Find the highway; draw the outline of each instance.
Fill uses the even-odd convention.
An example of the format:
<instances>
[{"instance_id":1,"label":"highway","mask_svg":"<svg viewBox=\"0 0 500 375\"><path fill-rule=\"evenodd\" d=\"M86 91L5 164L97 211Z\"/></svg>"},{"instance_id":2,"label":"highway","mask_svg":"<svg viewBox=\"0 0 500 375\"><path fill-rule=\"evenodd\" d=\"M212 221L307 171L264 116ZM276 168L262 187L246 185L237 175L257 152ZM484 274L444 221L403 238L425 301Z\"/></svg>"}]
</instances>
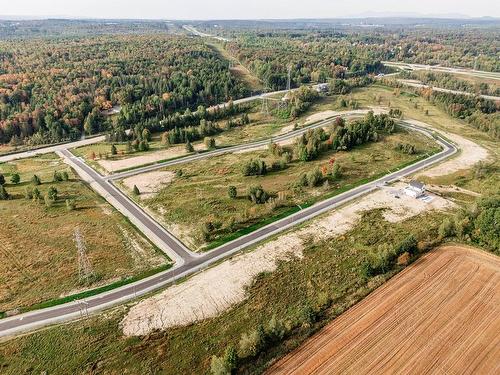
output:
<instances>
[{"instance_id":1,"label":"highway","mask_svg":"<svg viewBox=\"0 0 500 375\"><path fill-rule=\"evenodd\" d=\"M494 72L481 71L470 69L455 67L445 67L438 65L432 65L416 64L400 62L388 61L382 61L383 65L396 68L403 70L424 70L441 72L454 74L467 75L476 77L489 79L500 80L500 73Z\"/></svg>"},{"instance_id":2,"label":"highway","mask_svg":"<svg viewBox=\"0 0 500 375\"><path fill-rule=\"evenodd\" d=\"M500 97L488 95L480 94L475 94L467 92L448 89L427 85L419 81L415 80L398 79L397 81L403 84L411 87L420 88L429 88L434 91L446 93L450 93L456 95L474 96L478 96L488 100L500 101Z\"/></svg>"},{"instance_id":3,"label":"highway","mask_svg":"<svg viewBox=\"0 0 500 375\"><path fill-rule=\"evenodd\" d=\"M440 152L414 164L341 194L325 200L280 220L263 227L247 235L225 244L209 252L199 255L192 253L170 233L163 228L126 196L113 186L113 180L103 177L89 167L80 159L74 156L67 150L57 151L70 165L74 165L78 173L109 201L115 201L133 216L135 220L141 224L141 228L146 228L145 234L151 232L169 248L168 252L177 263L174 268L122 287L85 299L41 310L29 312L0 320L0 336L8 336L64 321L86 317L87 315L124 302L171 284L183 277L190 275L203 269L218 261L274 235L370 192L382 184L388 183L426 168L451 156L458 151L457 147L440 136L435 136L433 130L402 122L401 125L431 137L444 149ZM317 122L316 126L326 126ZM242 148L249 145L234 146Z\"/></svg>"}]
</instances>

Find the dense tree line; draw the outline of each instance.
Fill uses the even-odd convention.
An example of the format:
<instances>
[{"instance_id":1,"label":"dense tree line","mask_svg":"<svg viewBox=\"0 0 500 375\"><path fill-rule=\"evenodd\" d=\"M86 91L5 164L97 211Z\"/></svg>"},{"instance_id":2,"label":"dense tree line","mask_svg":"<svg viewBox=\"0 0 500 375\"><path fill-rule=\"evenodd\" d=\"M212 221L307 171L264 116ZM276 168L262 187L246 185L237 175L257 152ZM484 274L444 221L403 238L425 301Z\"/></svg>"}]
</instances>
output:
<instances>
[{"instance_id":1,"label":"dense tree line","mask_svg":"<svg viewBox=\"0 0 500 375\"><path fill-rule=\"evenodd\" d=\"M463 119L475 128L487 133L494 138L500 139L500 122L499 103L479 97L475 96L459 95L434 91L431 89L421 89L420 92L425 98L443 109L453 117Z\"/></svg>"},{"instance_id":2,"label":"dense tree line","mask_svg":"<svg viewBox=\"0 0 500 375\"><path fill-rule=\"evenodd\" d=\"M404 78L414 79L419 80L428 85L431 86L443 88L451 90L467 92L473 94L479 94L496 96L500 96L500 87L495 87L485 82L472 83L466 80L460 79L453 75L448 73L420 71L415 71L417 72L404 73Z\"/></svg>"},{"instance_id":3,"label":"dense tree line","mask_svg":"<svg viewBox=\"0 0 500 375\"><path fill-rule=\"evenodd\" d=\"M71 41L58 39L11 41L0 41L0 143L20 143L27 140L33 144L48 143L79 138L83 131L90 134L109 129L114 124L101 113L117 104L121 106L121 114L116 122L119 127L141 124L151 128L163 119L168 125L182 120L171 115L186 108L196 109L200 105L206 106L246 95L246 88L229 73L228 63L201 41L179 36L148 35L144 36L109 36L76 39Z\"/></svg>"}]
</instances>

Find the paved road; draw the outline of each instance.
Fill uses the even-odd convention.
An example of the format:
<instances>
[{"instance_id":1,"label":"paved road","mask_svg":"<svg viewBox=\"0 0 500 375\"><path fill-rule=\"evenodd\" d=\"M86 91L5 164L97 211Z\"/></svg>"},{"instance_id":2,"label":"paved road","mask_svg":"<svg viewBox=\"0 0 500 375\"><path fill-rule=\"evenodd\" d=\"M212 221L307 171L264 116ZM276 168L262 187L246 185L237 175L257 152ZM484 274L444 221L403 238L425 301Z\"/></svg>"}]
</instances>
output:
<instances>
[{"instance_id":1,"label":"paved road","mask_svg":"<svg viewBox=\"0 0 500 375\"><path fill-rule=\"evenodd\" d=\"M14 160L33 157L37 155L45 154L87 145L102 142L105 140L105 136L94 136L96 137L91 137L81 140L73 142L69 142L50 146L43 147L36 149L0 156L0 163L8 162Z\"/></svg>"},{"instance_id":2,"label":"paved road","mask_svg":"<svg viewBox=\"0 0 500 375\"><path fill-rule=\"evenodd\" d=\"M496 72L479 71L477 70L463 68L449 67L445 67L438 65L434 65L414 64L401 62L387 61L382 61L382 64L404 70L425 70L442 72L456 74L466 75L489 79L500 80L500 73Z\"/></svg>"},{"instance_id":3,"label":"paved road","mask_svg":"<svg viewBox=\"0 0 500 375\"><path fill-rule=\"evenodd\" d=\"M222 148L216 150L188 156L143 167L136 168L132 170L114 174L104 177L104 179L111 180L119 180L128 177L166 167L198 160L205 158L223 154L225 153L241 151L267 146L271 140L274 142L281 142L295 138L305 133L310 130L331 125L336 118L341 116L340 115L336 115L302 128L280 135L274 137L239 145ZM369 111L360 110L360 111L345 112L341 117L350 117L364 115Z\"/></svg>"},{"instance_id":4,"label":"paved road","mask_svg":"<svg viewBox=\"0 0 500 375\"><path fill-rule=\"evenodd\" d=\"M479 94L479 95L467 92L447 89L433 86L427 85L419 81L413 80L398 79L397 81L403 84L411 87L420 88L430 88L435 91L454 94L456 95L475 96L479 96L487 100L500 101L500 97L488 95Z\"/></svg>"},{"instance_id":5,"label":"paved road","mask_svg":"<svg viewBox=\"0 0 500 375\"><path fill-rule=\"evenodd\" d=\"M163 239L173 247L185 261L176 267L145 279L87 299L24 314L0 320L0 336L8 336L63 321L83 317L87 314L98 311L134 298L173 283L180 278L194 273L214 263L262 240L343 204L353 199L376 189L378 185L393 181L427 167L452 155L458 151L456 146L439 137L435 140L443 147L443 151L394 173L389 174L377 180L316 204L279 221L273 223L200 256L193 256L189 253L182 253L186 250L176 240L172 243L167 231L157 234ZM110 183L94 172L67 151L61 151L65 156L70 158L76 165L97 180L100 187ZM404 126L431 136L433 132L425 128L405 123ZM145 220L144 225L150 227L149 218L142 212L137 212L138 217ZM113 196L117 197L117 190L112 190L105 189ZM132 204L127 207L133 212L137 207ZM118 197L121 203L127 206L130 202L124 202ZM150 229L156 232L159 228L155 226Z\"/></svg>"}]
</instances>

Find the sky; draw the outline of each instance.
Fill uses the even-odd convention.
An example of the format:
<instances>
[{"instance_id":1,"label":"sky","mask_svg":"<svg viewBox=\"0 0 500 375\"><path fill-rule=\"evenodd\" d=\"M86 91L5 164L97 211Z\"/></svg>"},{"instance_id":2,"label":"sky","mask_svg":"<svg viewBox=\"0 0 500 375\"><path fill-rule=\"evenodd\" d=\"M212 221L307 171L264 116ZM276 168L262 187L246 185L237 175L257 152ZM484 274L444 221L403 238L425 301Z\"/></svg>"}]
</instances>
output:
<instances>
[{"instance_id":1,"label":"sky","mask_svg":"<svg viewBox=\"0 0 500 375\"><path fill-rule=\"evenodd\" d=\"M0 0L0 16L31 16L40 17L53 16L79 18L119 18L142 19L181 19L185 20L206 19L260 19L283 18L329 18L388 14L396 16L409 13L430 14L463 15L475 17L483 16L500 17L500 0L414 0L410 1L400 0L246 0L84 0Z\"/></svg>"}]
</instances>

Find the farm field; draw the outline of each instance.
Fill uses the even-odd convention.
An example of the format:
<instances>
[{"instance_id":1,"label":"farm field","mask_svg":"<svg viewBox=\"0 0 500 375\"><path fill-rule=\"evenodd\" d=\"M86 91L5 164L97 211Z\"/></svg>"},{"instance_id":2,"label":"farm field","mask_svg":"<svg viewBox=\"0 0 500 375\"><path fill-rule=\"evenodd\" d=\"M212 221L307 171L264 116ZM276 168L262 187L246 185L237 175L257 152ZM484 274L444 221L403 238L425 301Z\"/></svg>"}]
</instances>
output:
<instances>
[{"instance_id":1,"label":"farm field","mask_svg":"<svg viewBox=\"0 0 500 375\"><path fill-rule=\"evenodd\" d=\"M291 161L284 170L270 171L262 176L244 176L242 170L245 165L252 160L264 160L269 167L279 159L267 150L227 154L177 166L163 169L165 180L156 172L147 173L122 180L121 185L131 196L134 185L146 195L137 197L139 202L153 212L160 221L179 238L193 249L201 249L208 243L219 240L241 229L246 228L268 217L281 214L293 208L319 200L358 182L385 173L389 170L411 162L424 155L438 150L437 144L422 134L401 130L385 137L380 141L359 146L347 152L326 151L315 160L305 162L301 161ZM314 187L302 187L297 185L302 176L316 169L321 169L328 172L332 167L332 162L339 165L342 171L340 175L334 178L324 178L323 182ZM247 190L252 186L261 186L273 198L264 204L255 204L247 198ZM396 149L397 144L412 143L419 152L412 155L406 154ZM228 196L228 186L235 186L237 195L234 199ZM205 222L214 228L208 237L203 233ZM193 225L193 217L198 218Z\"/></svg>"},{"instance_id":2,"label":"farm field","mask_svg":"<svg viewBox=\"0 0 500 375\"><path fill-rule=\"evenodd\" d=\"M169 261L122 216L78 178L66 164L54 154L1 164L0 171L5 177L6 181L5 187L11 198L0 203L0 224L3 229L0 233L0 311L7 311L19 308L25 308L35 304L106 284L168 264ZM81 279L79 277L77 248L74 237L76 228L80 231L86 246L86 252L93 274ZM50 188L57 188L58 199L48 207L44 201L44 197ZM37 201L25 198L25 190L35 188L41 192L41 198ZM54 182L54 171L68 173L68 180ZM18 172L21 180L17 185L10 182L11 175ZM31 179L35 173L43 184L33 187ZM75 209L67 210L66 199L74 200Z\"/></svg>"},{"instance_id":3,"label":"farm field","mask_svg":"<svg viewBox=\"0 0 500 375\"><path fill-rule=\"evenodd\" d=\"M498 359L500 355L500 288L500 259L494 255L469 247L448 245L430 252L331 323L311 338L296 351L283 358L270 368L267 374L321 374L342 373L347 374L372 373L403 373L410 374L433 373L493 374L498 372Z\"/></svg>"}]
</instances>

